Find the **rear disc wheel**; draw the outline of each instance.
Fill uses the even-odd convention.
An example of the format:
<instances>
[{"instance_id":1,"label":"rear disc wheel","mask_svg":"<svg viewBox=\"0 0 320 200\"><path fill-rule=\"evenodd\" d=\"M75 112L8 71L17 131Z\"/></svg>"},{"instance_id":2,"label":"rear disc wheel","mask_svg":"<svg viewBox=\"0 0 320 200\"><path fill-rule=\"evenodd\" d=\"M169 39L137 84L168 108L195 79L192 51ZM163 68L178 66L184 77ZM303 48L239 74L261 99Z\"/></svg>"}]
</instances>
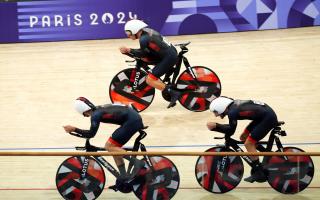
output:
<instances>
[{"instance_id":1,"label":"rear disc wheel","mask_svg":"<svg viewBox=\"0 0 320 200\"><path fill-rule=\"evenodd\" d=\"M269 156L266 161L265 168L268 175L268 182L272 188L281 193L288 194L294 194L303 191L311 182L313 178L314 174L314 165L312 160L310 156ZM285 147L283 152L305 152L299 148L293 147Z\"/></svg>"},{"instance_id":2,"label":"rear disc wheel","mask_svg":"<svg viewBox=\"0 0 320 200\"><path fill-rule=\"evenodd\" d=\"M153 100L155 93L155 89L146 83L146 79L147 73L143 71L139 70L135 68L128 68L119 72L112 80L109 87L109 95L112 103L121 103L126 105L133 104L136 109L140 112L148 108L151 104Z\"/></svg>"},{"instance_id":3,"label":"rear disc wheel","mask_svg":"<svg viewBox=\"0 0 320 200\"><path fill-rule=\"evenodd\" d=\"M176 167L173 162L169 159L163 156L150 156L149 158L153 166L154 170L153 172L149 167L141 169L138 173L137 177L133 184L133 189L134 193L139 199L162 200L168 200L172 198L176 193L179 187L180 183L180 178L179 173Z\"/></svg>"}]
</instances>

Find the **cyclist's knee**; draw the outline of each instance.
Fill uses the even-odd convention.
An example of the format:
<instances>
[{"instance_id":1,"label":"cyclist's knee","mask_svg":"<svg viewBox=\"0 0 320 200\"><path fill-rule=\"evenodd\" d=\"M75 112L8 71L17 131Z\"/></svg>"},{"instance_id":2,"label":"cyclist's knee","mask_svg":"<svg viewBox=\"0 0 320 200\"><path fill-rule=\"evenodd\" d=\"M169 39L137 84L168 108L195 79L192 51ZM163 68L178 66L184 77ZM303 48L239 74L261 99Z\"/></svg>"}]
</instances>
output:
<instances>
[{"instance_id":1,"label":"cyclist's knee","mask_svg":"<svg viewBox=\"0 0 320 200\"><path fill-rule=\"evenodd\" d=\"M256 145L257 141L258 140L256 140L249 135L246 139L244 145L247 147L251 147Z\"/></svg>"},{"instance_id":2,"label":"cyclist's knee","mask_svg":"<svg viewBox=\"0 0 320 200\"><path fill-rule=\"evenodd\" d=\"M246 128L240 136L240 140L244 142L244 140L245 142L248 137L250 133Z\"/></svg>"},{"instance_id":3,"label":"cyclist's knee","mask_svg":"<svg viewBox=\"0 0 320 200\"><path fill-rule=\"evenodd\" d=\"M123 145L116 141L112 138L110 137L107 141L105 145L105 149L108 151L113 151L114 148L121 148Z\"/></svg>"}]
</instances>

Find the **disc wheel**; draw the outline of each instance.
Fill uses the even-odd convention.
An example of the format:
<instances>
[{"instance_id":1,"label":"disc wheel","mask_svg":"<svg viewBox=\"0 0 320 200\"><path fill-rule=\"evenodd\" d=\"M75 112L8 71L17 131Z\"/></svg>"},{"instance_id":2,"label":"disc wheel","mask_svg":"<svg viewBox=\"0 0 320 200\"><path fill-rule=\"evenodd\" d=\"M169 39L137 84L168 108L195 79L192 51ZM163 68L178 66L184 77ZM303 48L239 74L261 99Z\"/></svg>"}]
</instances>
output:
<instances>
[{"instance_id":1,"label":"disc wheel","mask_svg":"<svg viewBox=\"0 0 320 200\"><path fill-rule=\"evenodd\" d=\"M146 79L147 73L143 71L139 70L135 68L128 68L119 72L112 80L109 87L109 94L110 98L113 103L120 103L128 105L132 104L138 109L139 113L149 107L153 100L155 93L155 89L146 83Z\"/></svg>"},{"instance_id":2,"label":"disc wheel","mask_svg":"<svg viewBox=\"0 0 320 200\"><path fill-rule=\"evenodd\" d=\"M310 156L271 156L266 157L266 161L265 168L267 172L268 176L268 182L272 188L281 193L288 194L294 194L303 191L311 182L313 178L314 174L314 165L312 160ZM305 152L299 148L293 147L285 147L283 152Z\"/></svg>"},{"instance_id":3,"label":"disc wheel","mask_svg":"<svg viewBox=\"0 0 320 200\"><path fill-rule=\"evenodd\" d=\"M80 156L73 156L75 157L70 157L64 161L62 163L59 167L56 174L56 185L57 189L62 197L67 200L92 200L96 199L100 195L104 188L105 182L105 175L103 169L100 164L90 157ZM87 170L85 178L81 177L82 173L83 165Z\"/></svg>"},{"instance_id":4,"label":"disc wheel","mask_svg":"<svg viewBox=\"0 0 320 200\"><path fill-rule=\"evenodd\" d=\"M234 189L240 182L242 178L244 170L243 163L239 156L200 156L196 163L195 170L195 174L197 181L200 185L202 187L206 190L213 193L225 193ZM207 150L206 152L217 152L234 151L223 147L214 147Z\"/></svg>"},{"instance_id":5,"label":"disc wheel","mask_svg":"<svg viewBox=\"0 0 320 200\"><path fill-rule=\"evenodd\" d=\"M176 193L178 189L180 184L180 180L179 173L176 167L173 162L169 159L165 157L161 156L151 156L149 158L152 164L154 171L147 167L140 170L136 179L133 185L133 189L134 193L139 199L156 200L168 200L172 198Z\"/></svg>"},{"instance_id":6,"label":"disc wheel","mask_svg":"<svg viewBox=\"0 0 320 200\"><path fill-rule=\"evenodd\" d=\"M210 69L206 67L200 66L191 67L192 71L196 78L196 81L191 75L188 70L185 70L179 77L177 81L177 88L182 90L186 90L188 92L184 92L179 101L186 109L197 112L204 111L208 109L212 100L220 96L221 92L221 84L220 80L216 74Z\"/></svg>"}]
</instances>

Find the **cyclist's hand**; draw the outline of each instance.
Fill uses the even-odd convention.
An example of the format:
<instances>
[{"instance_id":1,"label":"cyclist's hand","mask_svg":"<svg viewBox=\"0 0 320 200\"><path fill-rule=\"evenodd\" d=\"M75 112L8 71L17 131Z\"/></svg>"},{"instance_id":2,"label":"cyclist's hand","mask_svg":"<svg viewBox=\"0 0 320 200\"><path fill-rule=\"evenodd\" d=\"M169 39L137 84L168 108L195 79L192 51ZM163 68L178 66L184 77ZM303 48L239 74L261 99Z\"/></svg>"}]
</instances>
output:
<instances>
[{"instance_id":1,"label":"cyclist's hand","mask_svg":"<svg viewBox=\"0 0 320 200\"><path fill-rule=\"evenodd\" d=\"M212 131L213 130L216 128L216 123L214 122L207 122L207 128Z\"/></svg>"},{"instance_id":2,"label":"cyclist's hand","mask_svg":"<svg viewBox=\"0 0 320 200\"><path fill-rule=\"evenodd\" d=\"M68 133L74 132L76 128L76 127L69 125L65 125L67 126L63 126L64 130Z\"/></svg>"},{"instance_id":3,"label":"cyclist's hand","mask_svg":"<svg viewBox=\"0 0 320 200\"><path fill-rule=\"evenodd\" d=\"M131 49L123 46L119 48L120 52L123 54L129 54Z\"/></svg>"}]
</instances>

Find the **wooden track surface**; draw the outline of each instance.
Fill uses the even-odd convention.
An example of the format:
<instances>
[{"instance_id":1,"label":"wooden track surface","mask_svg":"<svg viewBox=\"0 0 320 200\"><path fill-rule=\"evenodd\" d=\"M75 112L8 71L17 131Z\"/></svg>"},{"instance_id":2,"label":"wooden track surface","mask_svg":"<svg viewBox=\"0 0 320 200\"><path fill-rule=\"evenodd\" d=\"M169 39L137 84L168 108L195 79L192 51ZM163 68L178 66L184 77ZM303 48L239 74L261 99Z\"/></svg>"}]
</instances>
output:
<instances>
[{"instance_id":1,"label":"wooden track surface","mask_svg":"<svg viewBox=\"0 0 320 200\"><path fill-rule=\"evenodd\" d=\"M63 131L62 126L68 124L75 125L81 128L88 128L89 124L88 119L80 116L73 110L73 100L79 96L86 96L97 104L109 103L108 89L110 81L116 73L127 67L124 61L128 58L120 54L118 46L138 47L137 41L126 39L113 40L72 41L41 43L9 44L0 44L0 102L1 124L0 133L1 151L9 150L46 151L70 151L72 147L85 144L82 139L72 137ZM173 44L191 40L190 51L187 55L191 65L201 65L209 67L217 73L222 83L222 95L243 99L254 99L266 102L277 112L279 120L286 121L284 127L289 136L282 138L283 143L301 148L307 151L319 152L320 134L319 128L320 110L320 27L307 28L231 33L168 37ZM143 141L150 151L203 151L222 141L214 140L213 137L222 135L206 130L206 121L220 121L208 112L194 113L186 110L180 105L170 109L166 109L167 104L158 91L152 105L141 114L145 124L149 126L148 135ZM65 157L0 157L0 199L61 199L55 188L55 174L58 167ZM199 199L203 200L216 199L271 199L275 200L280 199L317 199L320 195L319 189L311 187L320 187L318 170L309 188L296 195L282 195L271 189L268 184L248 184L242 181L237 189L229 193L221 195L210 194L200 188L194 177L194 167L197 157L170 157L180 171L181 185L175 199ZM93 144L103 146L106 140L117 126L105 124L100 127L98 134L93 140ZM106 191L101 196L109 199L134 199L134 196ZM247 121L242 121L234 137L239 136ZM315 167L320 168L318 157L313 157ZM108 185L113 184L114 179L108 174ZM249 173L246 165L245 177Z\"/></svg>"}]
</instances>

